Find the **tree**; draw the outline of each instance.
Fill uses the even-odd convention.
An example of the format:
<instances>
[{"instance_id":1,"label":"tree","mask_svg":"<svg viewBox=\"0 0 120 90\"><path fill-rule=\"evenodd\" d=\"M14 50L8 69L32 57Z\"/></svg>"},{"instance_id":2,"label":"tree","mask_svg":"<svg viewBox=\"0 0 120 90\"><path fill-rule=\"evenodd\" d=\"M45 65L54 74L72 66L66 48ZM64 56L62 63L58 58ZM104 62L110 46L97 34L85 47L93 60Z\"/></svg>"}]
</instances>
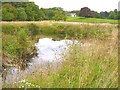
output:
<instances>
[{"instance_id":1,"label":"tree","mask_svg":"<svg viewBox=\"0 0 120 90\"><path fill-rule=\"evenodd\" d=\"M47 17L45 17L44 9L41 8L39 11L38 15L39 19L39 20L43 20Z\"/></svg>"},{"instance_id":2,"label":"tree","mask_svg":"<svg viewBox=\"0 0 120 90\"><path fill-rule=\"evenodd\" d=\"M63 11L63 8L59 7L52 7L54 8L50 8L48 9L55 10Z\"/></svg>"},{"instance_id":3,"label":"tree","mask_svg":"<svg viewBox=\"0 0 120 90\"><path fill-rule=\"evenodd\" d=\"M25 21L27 19L27 15L24 8L17 8L17 18L16 19L21 21Z\"/></svg>"},{"instance_id":4,"label":"tree","mask_svg":"<svg viewBox=\"0 0 120 90\"><path fill-rule=\"evenodd\" d=\"M33 11L33 3L31 1L29 4L28 2L25 8L25 11L27 15L27 20L30 21L34 21L35 19L35 11Z\"/></svg>"},{"instance_id":5,"label":"tree","mask_svg":"<svg viewBox=\"0 0 120 90\"><path fill-rule=\"evenodd\" d=\"M117 13L118 12L117 9L114 9L114 12Z\"/></svg>"},{"instance_id":6,"label":"tree","mask_svg":"<svg viewBox=\"0 0 120 90\"><path fill-rule=\"evenodd\" d=\"M34 11L34 17L35 21L39 21L40 19L40 11L38 6L33 3L32 4L32 11Z\"/></svg>"},{"instance_id":7,"label":"tree","mask_svg":"<svg viewBox=\"0 0 120 90\"><path fill-rule=\"evenodd\" d=\"M96 12L96 18L100 18L101 17L100 13Z\"/></svg>"},{"instance_id":8,"label":"tree","mask_svg":"<svg viewBox=\"0 0 120 90\"><path fill-rule=\"evenodd\" d=\"M0 12L2 9L3 14L2 13L3 17L3 20L10 21L16 20L25 21L25 20L29 21L33 21L46 20L66 20L66 12L60 7L56 7L45 9L41 8L40 10L39 7L33 2L16 2L12 3L14 2L11 2L7 3L9 2L5 2L4 1L3 6L1 10L0 8Z\"/></svg>"},{"instance_id":9,"label":"tree","mask_svg":"<svg viewBox=\"0 0 120 90\"><path fill-rule=\"evenodd\" d=\"M117 15L119 15L117 17L119 21L120 18L120 12L119 10Z\"/></svg>"},{"instance_id":10,"label":"tree","mask_svg":"<svg viewBox=\"0 0 120 90\"><path fill-rule=\"evenodd\" d=\"M95 11L91 11L91 13L90 17L95 18L96 16L96 12Z\"/></svg>"},{"instance_id":11,"label":"tree","mask_svg":"<svg viewBox=\"0 0 120 90\"><path fill-rule=\"evenodd\" d=\"M43 9L43 11L45 15L45 20L66 20L66 14L64 10L62 8L58 7L52 7L54 8Z\"/></svg>"},{"instance_id":12,"label":"tree","mask_svg":"<svg viewBox=\"0 0 120 90\"><path fill-rule=\"evenodd\" d=\"M66 21L64 20L66 20L66 16L65 12L59 10L55 12L55 16L52 18L57 21L62 20Z\"/></svg>"},{"instance_id":13,"label":"tree","mask_svg":"<svg viewBox=\"0 0 120 90\"><path fill-rule=\"evenodd\" d=\"M93 11L92 11L87 7L83 7L82 9L81 7L80 14L79 15L83 17L96 17L96 13Z\"/></svg>"},{"instance_id":14,"label":"tree","mask_svg":"<svg viewBox=\"0 0 120 90\"><path fill-rule=\"evenodd\" d=\"M27 2L9 2L9 5L10 3L13 7L18 8L24 8L26 6ZM5 1L3 4L6 3Z\"/></svg>"},{"instance_id":15,"label":"tree","mask_svg":"<svg viewBox=\"0 0 120 90\"><path fill-rule=\"evenodd\" d=\"M0 9L0 22L2 19L2 9Z\"/></svg>"},{"instance_id":16,"label":"tree","mask_svg":"<svg viewBox=\"0 0 120 90\"><path fill-rule=\"evenodd\" d=\"M86 17L90 17L91 11L88 7L85 7L81 8L80 12L80 16Z\"/></svg>"},{"instance_id":17,"label":"tree","mask_svg":"<svg viewBox=\"0 0 120 90\"><path fill-rule=\"evenodd\" d=\"M114 14L114 19L118 19L118 13L117 9L114 10L115 16Z\"/></svg>"},{"instance_id":18,"label":"tree","mask_svg":"<svg viewBox=\"0 0 120 90\"><path fill-rule=\"evenodd\" d=\"M111 19L114 19L115 17L115 12L113 11L111 11L109 15L110 20Z\"/></svg>"},{"instance_id":19,"label":"tree","mask_svg":"<svg viewBox=\"0 0 120 90\"><path fill-rule=\"evenodd\" d=\"M14 21L16 17L16 10L11 4L7 3L3 5L2 8L2 20L9 21Z\"/></svg>"},{"instance_id":20,"label":"tree","mask_svg":"<svg viewBox=\"0 0 120 90\"><path fill-rule=\"evenodd\" d=\"M47 9L45 11L46 19L48 20L52 20L52 19L55 15L55 10Z\"/></svg>"},{"instance_id":21,"label":"tree","mask_svg":"<svg viewBox=\"0 0 120 90\"><path fill-rule=\"evenodd\" d=\"M107 11L103 12L104 11L100 12L101 19L102 18L108 18L109 17L109 13Z\"/></svg>"}]
</instances>

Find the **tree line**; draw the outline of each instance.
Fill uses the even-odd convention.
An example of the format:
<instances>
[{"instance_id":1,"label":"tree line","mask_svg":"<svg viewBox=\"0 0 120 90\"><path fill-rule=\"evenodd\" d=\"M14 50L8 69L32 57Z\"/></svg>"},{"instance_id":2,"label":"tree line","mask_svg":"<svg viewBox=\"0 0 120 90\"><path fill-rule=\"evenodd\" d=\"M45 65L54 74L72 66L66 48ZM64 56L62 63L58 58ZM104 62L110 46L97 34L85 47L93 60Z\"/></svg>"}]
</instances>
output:
<instances>
[{"instance_id":1,"label":"tree line","mask_svg":"<svg viewBox=\"0 0 120 90\"><path fill-rule=\"evenodd\" d=\"M111 12L103 11L105 12L102 11L99 13L95 11L91 11L88 7L84 7L82 8L81 9L79 15L79 16L88 17L96 18L109 19L120 19L120 13L119 10L118 12L116 8L114 11L109 11Z\"/></svg>"},{"instance_id":2,"label":"tree line","mask_svg":"<svg viewBox=\"0 0 120 90\"><path fill-rule=\"evenodd\" d=\"M0 10L2 10L2 20L5 21L33 21L48 20L66 20L66 13L63 9L59 7L55 7L46 9L42 8L38 9L40 8L36 5L35 4L34 2L13 2L15 3L10 2L8 3L2 3L2 8Z\"/></svg>"},{"instance_id":3,"label":"tree line","mask_svg":"<svg viewBox=\"0 0 120 90\"><path fill-rule=\"evenodd\" d=\"M55 21L63 20L65 21L67 17L67 14L70 13L76 13L77 16L80 16L90 18L88 17L93 18L114 19L120 19L120 14L119 14L120 12L116 9L113 11L108 12L106 11L103 12L103 11L99 13L97 11L93 11L88 8L89 7L84 7L79 10L69 11L70 12L65 11L60 7L55 7L46 9L44 8L40 8L39 10L39 6L38 6L33 2L11 2L7 3L9 2L6 2L2 3L2 5L0 9L1 12L2 10L2 20L5 21L33 21L48 20L57 20Z\"/></svg>"}]
</instances>

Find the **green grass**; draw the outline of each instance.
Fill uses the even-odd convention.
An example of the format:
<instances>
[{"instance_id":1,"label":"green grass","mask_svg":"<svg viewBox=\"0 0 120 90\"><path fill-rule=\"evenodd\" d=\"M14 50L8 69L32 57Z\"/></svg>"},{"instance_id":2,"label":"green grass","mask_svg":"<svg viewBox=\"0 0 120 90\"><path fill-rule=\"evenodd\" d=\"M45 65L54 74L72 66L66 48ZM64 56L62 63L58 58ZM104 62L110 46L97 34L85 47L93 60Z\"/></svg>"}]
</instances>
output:
<instances>
[{"instance_id":1,"label":"green grass","mask_svg":"<svg viewBox=\"0 0 120 90\"><path fill-rule=\"evenodd\" d=\"M29 58L30 54L28 56L28 53L33 52L31 48L34 48L34 45L37 40L42 37L51 37L57 39L76 39L81 42L85 43L89 43L92 45L90 46L86 46L86 47L78 45L73 45L71 48L70 52L65 55L63 59L65 60L62 65L58 64L58 66L55 71L51 69L51 64L49 64L47 70L45 70L41 67L38 71L33 73L25 78L25 82L15 83L17 84L3 85L3 87L11 88L9 87L16 88L20 87L33 88L41 87L44 88L117 88L118 86L118 62L117 33L117 26L113 24L108 26L102 25L84 25L61 24L55 23L51 25L43 24L17 24L16 22L16 25L12 24L3 24L3 32L2 30L3 38L3 52L8 53L7 58L15 60L14 57L18 58L18 65L20 61L21 62L25 63L24 61ZM25 54L24 58L20 58L21 54ZM26 84L27 82L31 83L31 85ZM17 51L15 50L19 50L19 52Z\"/></svg>"},{"instance_id":2,"label":"green grass","mask_svg":"<svg viewBox=\"0 0 120 90\"><path fill-rule=\"evenodd\" d=\"M118 23L118 20L106 19L92 18L78 17L67 17L67 20L66 21L81 22L85 22L96 23Z\"/></svg>"},{"instance_id":3,"label":"green grass","mask_svg":"<svg viewBox=\"0 0 120 90\"><path fill-rule=\"evenodd\" d=\"M65 60L61 67L58 63L58 69L55 71L53 71L49 64L47 70L42 69L42 66L39 70L39 71L33 73L25 78L25 82L23 83L18 83L13 85L13 87L19 87L23 86L27 88L34 88L38 87L45 88L117 88L118 86L118 58L117 47L117 43L114 42L116 41L107 40L109 41L95 40L86 40L86 42L91 42L92 45L91 46L83 47L78 45L74 45L72 48L71 46L72 50L65 56ZM28 86L26 83L28 82L32 84ZM108 43L111 41L113 43Z\"/></svg>"},{"instance_id":4,"label":"green grass","mask_svg":"<svg viewBox=\"0 0 120 90\"><path fill-rule=\"evenodd\" d=\"M45 73L43 69L43 73L39 72L36 72L30 76L27 77L26 80L28 82L38 85L43 88L47 87L48 88L86 88L117 88L118 86L118 71L117 73L118 68L117 64L118 60L117 47L112 46L109 42L109 44L103 44L105 43L101 41L97 42L99 41L95 42L94 41L95 47L94 45L89 47L73 46L73 51L69 52L70 53L65 56L65 60L66 60L63 64L63 65L60 70L56 72L52 72L50 68L49 67L47 72L46 70Z\"/></svg>"},{"instance_id":5,"label":"green grass","mask_svg":"<svg viewBox=\"0 0 120 90\"><path fill-rule=\"evenodd\" d=\"M25 69L26 63L28 60L29 59L33 56L35 51L34 52L35 48L33 45L33 43L35 43L34 39L33 41L30 34L29 36L29 32L28 32L22 28L20 27L16 28L12 25L6 25L4 26L3 24L2 37L3 35L2 40L3 42L2 43L3 61L2 59L4 65L7 61L8 63L10 59L11 62L10 63L14 65L14 64L18 65L16 66L22 69Z\"/></svg>"}]
</instances>

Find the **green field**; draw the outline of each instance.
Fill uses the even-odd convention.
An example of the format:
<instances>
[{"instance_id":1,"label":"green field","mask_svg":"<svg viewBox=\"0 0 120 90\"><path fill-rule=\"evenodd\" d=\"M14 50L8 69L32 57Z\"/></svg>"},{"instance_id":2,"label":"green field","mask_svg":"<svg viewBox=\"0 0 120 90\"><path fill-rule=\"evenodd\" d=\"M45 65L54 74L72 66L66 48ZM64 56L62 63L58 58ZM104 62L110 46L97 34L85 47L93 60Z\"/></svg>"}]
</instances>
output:
<instances>
[{"instance_id":1,"label":"green field","mask_svg":"<svg viewBox=\"0 0 120 90\"><path fill-rule=\"evenodd\" d=\"M98 23L118 23L118 20L106 19L92 18L78 17L67 17L67 21L81 22L85 22Z\"/></svg>"}]
</instances>

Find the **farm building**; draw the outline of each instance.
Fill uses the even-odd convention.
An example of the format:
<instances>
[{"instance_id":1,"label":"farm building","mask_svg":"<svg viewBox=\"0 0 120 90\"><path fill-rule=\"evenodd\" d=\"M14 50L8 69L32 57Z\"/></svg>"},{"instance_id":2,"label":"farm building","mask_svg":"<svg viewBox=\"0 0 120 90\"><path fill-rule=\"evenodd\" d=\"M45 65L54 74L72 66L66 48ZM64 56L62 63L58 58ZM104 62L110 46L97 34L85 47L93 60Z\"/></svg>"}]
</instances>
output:
<instances>
[{"instance_id":1,"label":"farm building","mask_svg":"<svg viewBox=\"0 0 120 90\"><path fill-rule=\"evenodd\" d=\"M77 16L76 13L68 13L68 16L75 17Z\"/></svg>"}]
</instances>

